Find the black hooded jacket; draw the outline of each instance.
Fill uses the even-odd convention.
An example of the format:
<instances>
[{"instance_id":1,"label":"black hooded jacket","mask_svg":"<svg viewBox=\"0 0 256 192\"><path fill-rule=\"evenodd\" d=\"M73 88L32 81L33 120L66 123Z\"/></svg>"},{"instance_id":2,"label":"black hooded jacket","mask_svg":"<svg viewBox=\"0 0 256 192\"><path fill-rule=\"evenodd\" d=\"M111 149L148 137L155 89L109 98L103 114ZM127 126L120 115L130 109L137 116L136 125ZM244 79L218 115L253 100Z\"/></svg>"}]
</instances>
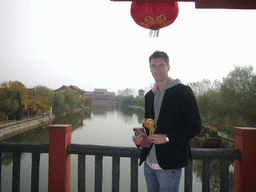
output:
<instances>
[{"instance_id":1,"label":"black hooded jacket","mask_svg":"<svg viewBox=\"0 0 256 192\"><path fill-rule=\"evenodd\" d=\"M159 166L163 169L178 169L186 166L188 162L188 157L192 158L191 157L191 151L190 147L189 140L194 137L199 133L202 128L201 121L195 98L191 88L180 83L166 90L163 99L158 119L156 123L156 127L155 134L167 134L170 141L166 143L162 144L155 144L156 151L156 155ZM154 119L155 116L154 111L154 94L152 90L145 95L145 118L150 118ZM143 148L142 151L139 165L141 165L145 160L151 148ZM148 128L146 130L148 135L149 133Z\"/></svg>"}]
</instances>

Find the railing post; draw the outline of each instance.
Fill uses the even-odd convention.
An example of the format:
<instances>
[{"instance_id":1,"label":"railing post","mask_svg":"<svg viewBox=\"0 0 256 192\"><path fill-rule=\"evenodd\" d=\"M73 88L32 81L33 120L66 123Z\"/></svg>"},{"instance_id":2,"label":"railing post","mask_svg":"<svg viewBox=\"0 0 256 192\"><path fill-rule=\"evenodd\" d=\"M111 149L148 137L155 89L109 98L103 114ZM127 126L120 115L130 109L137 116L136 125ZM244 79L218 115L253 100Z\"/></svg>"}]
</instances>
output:
<instances>
[{"instance_id":1,"label":"railing post","mask_svg":"<svg viewBox=\"0 0 256 192\"><path fill-rule=\"evenodd\" d=\"M57 124L49 127L50 136L49 141L49 166L48 187L48 191L51 192L70 192L70 168L71 156L66 151L67 145L71 143L71 135L72 125L63 125Z\"/></svg>"},{"instance_id":2,"label":"railing post","mask_svg":"<svg viewBox=\"0 0 256 192\"><path fill-rule=\"evenodd\" d=\"M235 148L240 149L241 153L241 159L239 160L235 160L234 179L234 192L248 192L255 191L256 187L255 176L256 178L256 128L248 127L236 127L234 128L235 138Z\"/></svg>"}]
</instances>

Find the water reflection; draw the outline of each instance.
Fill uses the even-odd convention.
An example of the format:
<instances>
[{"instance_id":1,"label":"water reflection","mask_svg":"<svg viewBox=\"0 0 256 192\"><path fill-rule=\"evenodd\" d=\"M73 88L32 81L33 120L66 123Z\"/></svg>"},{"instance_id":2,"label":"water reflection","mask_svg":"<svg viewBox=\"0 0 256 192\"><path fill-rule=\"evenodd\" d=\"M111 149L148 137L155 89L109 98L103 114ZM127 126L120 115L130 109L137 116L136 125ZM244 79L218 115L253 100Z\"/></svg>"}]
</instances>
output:
<instances>
[{"instance_id":1,"label":"water reflection","mask_svg":"<svg viewBox=\"0 0 256 192\"><path fill-rule=\"evenodd\" d=\"M72 143L85 144L90 144L114 146L121 146L134 147L131 137L133 136L132 128L135 127L141 126L144 118L144 112L139 110L126 109L124 110L116 110L112 108L94 108L90 111L70 114L64 117L60 117L51 122L53 124L72 124ZM34 143L36 142L49 143L49 125L38 128L7 139L4 141L11 142L27 142ZM2 158L2 180L2 191L11 191L12 154L13 153L3 153ZM30 191L30 176L24 177L22 176L31 172L31 154L24 153L22 156L22 165L21 170L22 174L21 183L21 191ZM122 158L121 162L120 191L129 191L130 183L129 167L130 161L128 158ZM200 192L202 187L202 160L193 160L193 191ZM40 164L40 191L47 191L47 187L48 183L47 179L48 169L48 154L42 154ZM210 167L211 171L210 178L210 183L211 191L219 191L219 184L220 162L212 159ZM94 156L86 156L86 175L87 191L93 191L94 185ZM111 163L112 159L109 157L104 157L103 172L104 177L103 184L103 191L111 191L111 173L112 167ZM77 191L77 155L71 155L71 191ZM143 167L139 167L139 191L141 192L146 191L143 173ZM230 191L233 191L233 180L234 174L231 170L229 174L230 180ZM184 191L184 176L183 174L181 181L180 191ZM201 147L191 142L191 147ZM230 163L230 167L232 167L234 163Z\"/></svg>"},{"instance_id":2,"label":"water reflection","mask_svg":"<svg viewBox=\"0 0 256 192\"><path fill-rule=\"evenodd\" d=\"M115 110L115 108L113 107L103 107L97 106L99 107L93 107L91 110L94 115L106 115L108 111L109 112L111 111L114 112Z\"/></svg>"},{"instance_id":3,"label":"water reflection","mask_svg":"<svg viewBox=\"0 0 256 192\"><path fill-rule=\"evenodd\" d=\"M83 112L72 113L68 115L63 117L59 117L54 120L53 120L52 124L72 124L72 130L74 130L78 128L81 128L83 125L84 120L86 119L90 119L91 117L91 111L81 111Z\"/></svg>"},{"instance_id":4,"label":"water reflection","mask_svg":"<svg viewBox=\"0 0 256 192\"><path fill-rule=\"evenodd\" d=\"M127 108L124 108L120 109L121 114L125 116L134 116L132 115L136 114L138 118L138 123L141 124L143 123L144 119L144 111L140 110L142 109Z\"/></svg>"},{"instance_id":5,"label":"water reflection","mask_svg":"<svg viewBox=\"0 0 256 192\"><path fill-rule=\"evenodd\" d=\"M221 165L221 160L213 159L211 160L210 161L210 191L213 192L219 192L220 190L220 183ZM193 160L193 172L200 182L202 182L202 161L201 159L199 160ZM232 192L234 189L234 172L233 168L234 166L234 162L227 160L225 161L229 161L229 170L230 168L229 175L229 191Z\"/></svg>"}]
</instances>

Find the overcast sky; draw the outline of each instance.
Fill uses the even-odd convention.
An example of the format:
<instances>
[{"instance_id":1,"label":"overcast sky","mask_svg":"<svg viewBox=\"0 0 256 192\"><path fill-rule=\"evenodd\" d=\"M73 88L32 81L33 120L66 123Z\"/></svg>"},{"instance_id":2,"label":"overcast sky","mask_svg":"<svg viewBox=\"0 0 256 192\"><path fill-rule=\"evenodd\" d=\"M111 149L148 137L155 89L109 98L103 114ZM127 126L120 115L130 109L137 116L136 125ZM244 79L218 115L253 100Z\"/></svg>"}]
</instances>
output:
<instances>
[{"instance_id":1,"label":"overcast sky","mask_svg":"<svg viewBox=\"0 0 256 192\"><path fill-rule=\"evenodd\" d=\"M195 9L194 3L179 3L179 14L175 22L170 26L160 29L160 34L158 38L149 38L149 30L137 25L130 16L130 8L131 2L113 2L108 0L1 0L0 37L1 42L0 71L0 83L11 80L22 82L26 87L30 88L38 85L42 85L55 90L63 85L75 85L86 91L91 91L95 88L105 88L109 91L116 91L127 88L143 89L154 82L149 70L148 57L156 50L164 51L169 54L171 67L169 74L172 78L178 78L184 83L200 81L204 79L215 80L221 80L236 66L252 66L256 71L256 10L199 9Z\"/></svg>"}]
</instances>

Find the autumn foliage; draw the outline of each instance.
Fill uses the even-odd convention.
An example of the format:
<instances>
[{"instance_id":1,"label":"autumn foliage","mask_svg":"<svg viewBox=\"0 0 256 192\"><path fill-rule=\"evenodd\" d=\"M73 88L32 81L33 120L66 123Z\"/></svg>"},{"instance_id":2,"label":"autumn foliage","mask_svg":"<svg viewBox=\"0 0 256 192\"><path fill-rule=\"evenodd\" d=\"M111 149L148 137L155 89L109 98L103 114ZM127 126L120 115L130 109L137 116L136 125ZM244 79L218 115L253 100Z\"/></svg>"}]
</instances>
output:
<instances>
[{"instance_id":1,"label":"autumn foliage","mask_svg":"<svg viewBox=\"0 0 256 192\"><path fill-rule=\"evenodd\" d=\"M26 88L25 85L18 81L8 81L10 82L5 82L1 84L0 93L0 120L19 120L25 117L37 115L47 115L53 113L56 115L62 115L68 112L70 112L75 108L82 107L86 105L86 100L81 100L79 94L71 91L60 91L56 92L44 86L37 86L33 88Z\"/></svg>"}]
</instances>

